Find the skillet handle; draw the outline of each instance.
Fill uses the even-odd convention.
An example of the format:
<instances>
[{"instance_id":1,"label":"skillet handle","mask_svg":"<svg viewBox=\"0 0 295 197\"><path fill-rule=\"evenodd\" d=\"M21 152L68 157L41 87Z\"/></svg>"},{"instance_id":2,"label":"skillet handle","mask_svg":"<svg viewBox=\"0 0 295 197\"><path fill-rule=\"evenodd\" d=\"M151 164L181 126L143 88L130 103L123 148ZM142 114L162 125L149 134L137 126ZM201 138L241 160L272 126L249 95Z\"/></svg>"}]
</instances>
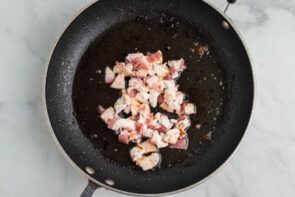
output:
<instances>
[{"instance_id":1,"label":"skillet handle","mask_svg":"<svg viewBox=\"0 0 295 197\"><path fill-rule=\"evenodd\" d=\"M80 197L91 197L93 195L97 188L101 187L96 184L89 180L88 179L88 183L86 187Z\"/></svg>"},{"instance_id":2,"label":"skillet handle","mask_svg":"<svg viewBox=\"0 0 295 197\"><path fill-rule=\"evenodd\" d=\"M225 9L224 10L224 14L225 14L231 4L233 4L238 0L227 0L227 5Z\"/></svg>"}]
</instances>

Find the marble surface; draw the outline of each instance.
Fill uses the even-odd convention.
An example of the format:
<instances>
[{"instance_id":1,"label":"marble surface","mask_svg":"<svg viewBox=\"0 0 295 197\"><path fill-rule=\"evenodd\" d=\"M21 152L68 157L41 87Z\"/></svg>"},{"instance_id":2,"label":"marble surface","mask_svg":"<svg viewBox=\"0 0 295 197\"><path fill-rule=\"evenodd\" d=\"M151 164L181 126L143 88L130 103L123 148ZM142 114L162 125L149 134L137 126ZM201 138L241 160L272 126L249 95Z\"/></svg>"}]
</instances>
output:
<instances>
[{"instance_id":1,"label":"marble surface","mask_svg":"<svg viewBox=\"0 0 295 197\"><path fill-rule=\"evenodd\" d=\"M7 197L21 196L26 197L79 196L86 183L86 179L73 168L59 152L51 137L42 115L41 93L42 75L47 58L53 45L68 23L78 10L89 4L93 0L52 0L48 1L32 0L0 0L0 132L0 196ZM251 52L253 59L253 67L256 72L257 92L257 100L253 121L250 126L250 130L237 153L224 169L211 179L203 184L195 188L173 196L204 196L208 197L217 196L221 197L236 196L248 197L253 196L263 196L274 197L278 196L291 197L295 195L295 131L293 126L295 107L295 95L293 87L295 83L294 71L295 27L295 0L276 1L272 0L241 0L230 8L228 14L241 32ZM120 194L101 189L96 192L94 196L122 196ZM222 10L225 6L225 0L209 0Z\"/></svg>"}]
</instances>

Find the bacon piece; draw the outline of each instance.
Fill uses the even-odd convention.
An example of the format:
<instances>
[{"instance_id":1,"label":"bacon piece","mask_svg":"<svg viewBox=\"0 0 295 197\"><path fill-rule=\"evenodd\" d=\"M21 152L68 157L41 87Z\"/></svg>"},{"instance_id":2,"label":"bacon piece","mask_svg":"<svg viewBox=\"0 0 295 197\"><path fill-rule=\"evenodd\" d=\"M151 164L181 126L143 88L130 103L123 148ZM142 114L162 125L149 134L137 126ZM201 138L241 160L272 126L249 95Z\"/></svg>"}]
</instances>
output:
<instances>
[{"instance_id":1,"label":"bacon piece","mask_svg":"<svg viewBox=\"0 0 295 197\"><path fill-rule=\"evenodd\" d=\"M115 116L115 111L113 107L110 107L106 109L100 116L102 120L103 120L106 124L109 119L113 119Z\"/></svg>"},{"instance_id":2,"label":"bacon piece","mask_svg":"<svg viewBox=\"0 0 295 197\"><path fill-rule=\"evenodd\" d=\"M165 127L166 129L166 130L171 128L172 126L172 125L168 117L169 116L167 116L163 114L162 113L159 119L159 123Z\"/></svg>"},{"instance_id":3,"label":"bacon piece","mask_svg":"<svg viewBox=\"0 0 295 197\"><path fill-rule=\"evenodd\" d=\"M151 63L158 64L162 64L163 60L162 53L159 49L158 51L152 54L147 57L147 61Z\"/></svg>"},{"instance_id":4,"label":"bacon piece","mask_svg":"<svg viewBox=\"0 0 295 197\"><path fill-rule=\"evenodd\" d=\"M190 115L191 114L195 114L196 112L196 107L193 103L189 103L185 105L184 110L185 114Z\"/></svg>"},{"instance_id":5,"label":"bacon piece","mask_svg":"<svg viewBox=\"0 0 295 197\"><path fill-rule=\"evenodd\" d=\"M169 73L169 69L166 65L166 64L161 65L157 65L157 64L153 66L153 70L158 77L162 78L166 77Z\"/></svg>"},{"instance_id":6,"label":"bacon piece","mask_svg":"<svg viewBox=\"0 0 295 197\"><path fill-rule=\"evenodd\" d=\"M139 159L143 157L144 151L141 147L136 146L134 147L130 150L130 157L131 157L133 161L137 161Z\"/></svg>"},{"instance_id":7,"label":"bacon piece","mask_svg":"<svg viewBox=\"0 0 295 197\"><path fill-rule=\"evenodd\" d=\"M155 130L151 129L148 128L145 132L144 130L143 136L145 137L152 138L154 131Z\"/></svg>"},{"instance_id":8,"label":"bacon piece","mask_svg":"<svg viewBox=\"0 0 295 197\"><path fill-rule=\"evenodd\" d=\"M150 114L151 113L149 104L145 103L143 104L141 104L139 108L139 112L143 117L147 118Z\"/></svg>"},{"instance_id":9,"label":"bacon piece","mask_svg":"<svg viewBox=\"0 0 295 197\"><path fill-rule=\"evenodd\" d=\"M152 153L152 154L148 156L144 156L139 159L136 161L136 165L140 166L144 171L149 170L155 167L160 161L160 155L157 153Z\"/></svg>"},{"instance_id":10,"label":"bacon piece","mask_svg":"<svg viewBox=\"0 0 295 197\"><path fill-rule=\"evenodd\" d=\"M164 93L164 102L166 102L166 103L174 101L176 96L176 92L171 90L166 90Z\"/></svg>"},{"instance_id":11,"label":"bacon piece","mask_svg":"<svg viewBox=\"0 0 295 197\"><path fill-rule=\"evenodd\" d=\"M126 59L127 61L132 63L137 60L145 56L141 53L131 53L127 55Z\"/></svg>"},{"instance_id":12,"label":"bacon piece","mask_svg":"<svg viewBox=\"0 0 295 197\"><path fill-rule=\"evenodd\" d=\"M175 111L173 109L169 108L169 107L166 103L162 103L161 105L160 103L160 107L164 110L168 111L168 112L172 113Z\"/></svg>"},{"instance_id":13,"label":"bacon piece","mask_svg":"<svg viewBox=\"0 0 295 197\"><path fill-rule=\"evenodd\" d=\"M154 109L157 105L158 97L160 94L160 93L154 90L150 90L150 94L149 99L150 104Z\"/></svg>"},{"instance_id":14,"label":"bacon piece","mask_svg":"<svg viewBox=\"0 0 295 197\"><path fill-rule=\"evenodd\" d=\"M98 109L99 114L102 114L105 110L105 108L100 105L99 105L97 109Z\"/></svg>"},{"instance_id":15,"label":"bacon piece","mask_svg":"<svg viewBox=\"0 0 295 197\"><path fill-rule=\"evenodd\" d=\"M117 119L115 118L111 119L108 119L106 123L107 123L107 127L110 129L113 129L114 124Z\"/></svg>"},{"instance_id":16,"label":"bacon piece","mask_svg":"<svg viewBox=\"0 0 295 197\"><path fill-rule=\"evenodd\" d=\"M165 89L169 91L177 92L177 87L174 80L164 80Z\"/></svg>"},{"instance_id":17,"label":"bacon piece","mask_svg":"<svg viewBox=\"0 0 295 197\"><path fill-rule=\"evenodd\" d=\"M175 79L179 76L179 72L174 68L176 67L169 67L169 74L171 77L170 81L171 79Z\"/></svg>"},{"instance_id":18,"label":"bacon piece","mask_svg":"<svg viewBox=\"0 0 295 197\"><path fill-rule=\"evenodd\" d=\"M105 72L105 82L108 83L112 83L114 81L115 77L115 73L108 67L106 67Z\"/></svg>"},{"instance_id":19,"label":"bacon piece","mask_svg":"<svg viewBox=\"0 0 295 197\"><path fill-rule=\"evenodd\" d=\"M158 131L155 131L153 134L152 139L151 137L151 142L155 144L158 148L162 148L168 146L168 143L167 143L163 141L161 136L159 135Z\"/></svg>"},{"instance_id":20,"label":"bacon piece","mask_svg":"<svg viewBox=\"0 0 295 197\"><path fill-rule=\"evenodd\" d=\"M137 94L137 92L135 88L131 87L130 86L127 90L128 95L132 98L135 98Z\"/></svg>"},{"instance_id":21,"label":"bacon piece","mask_svg":"<svg viewBox=\"0 0 295 197\"><path fill-rule=\"evenodd\" d=\"M127 106L126 102L125 101L124 97L122 97L118 99L117 100L114 106L116 113L117 114L124 110Z\"/></svg>"},{"instance_id":22,"label":"bacon piece","mask_svg":"<svg viewBox=\"0 0 295 197\"><path fill-rule=\"evenodd\" d=\"M130 133L129 131L129 141L140 143L141 139L139 138L141 138L135 131L131 131Z\"/></svg>"},{"instance_id":23,"label":"bacon piece","mask_svg":"<svg viewBox=\"0 0 295 197\"><path fill-rule=\"evenodd\" d=\"M168 61L168 65L169 67L173 67L173 69L179 72L180 72L186 69L185 63L183 58L182 58L178 60L176 60Z\"/></svg>"},{"instance_id":24,"label":"bacon piece","mask_svg":"<svg viewBox=\"0 0 295 197\"><path fill-rule=\"evenodd\" d=\"M181 108L180 104L174 100L173 101L167 102L166 102L169 109L170 109L174 111L174 110L179 111Z\"/></svg>"},{"instance_id":25,"label":"bacon piece","mask_svg":"<svg viewBox=\"0 0 295 197\"><path fill-rule=\"evenodd\" d=\"M135 76L141 78L143 78L147 77L148 73L148 70L146 69L140 69L136 71L135 72Z\"/></svg>"},{"instance_id":26,"label":"bacon piece","mask_svg":"<svg viewBox=\"0 0 295 197\"><path fill-rule=\"evenodd\" d=\"M130 63L126 64L123 68L123 72L125 76L133 76L133 71L132 73L133 67L134 66Z\"/></svg>"},{"instance_id":27,"label":"bacon piece","mask_svg":"<svg viewBox=\"0 0 295 197\"><path fill-rule=\"evenodd\" d=\"M116 61L115 66L113 68L113 72L115 73L119 73L119 74L123 72L124 71L125 63L123 62Z\"/></svg>"},{"instance_id":28,"label":"bacon piece","mask_svg":"<svg viewBox=\"0 0 295 197\"><path fill-rule=\"evenodd\" d=\"M160 104L164 102L164 97L161 93L158 97L157 102L158 103Z\"/></svg>"},{"instance_id":29,"label":"bacon piece","mask_svg":"<svg viewBox=\"0 0 295 197\"><path fill-rule=\"evenodd\" d=\"M148 93L144 92L139 92L136 96L136 98L139 102L144 103L148 103L148 100L150 96Z\"/></svg>"},{"instance_id":30,"label":"bacon piece","mask_svg":"<svg viewBox=\"0 0 295 197\"><path fill-rule=\"evenodd\" d=\"M177 140L177 141L176 143L169 146L169 147L173 149L177 149L186 150L188 147L188 139L186 138L181 139Z\"/></svg>"},{"instance_id":31,"label":"bacon piece","mask_svg":"<svg viewBox=\"0 0 295 197\"><path fill-rule=\"evenodd\" d=\"M137 115L139 110L140 104L137 100L133 99L132 98L131 107L130 105L132 116L136 116Z\"/></svg>"},{"instance_id":32,"label":"bacon piece","mask_svg":"<svg viewBox=\"0 0 295 197\"><path fill-rule=\"evenodd\" d=\"M111 85L112 88L117 89L125 89L125 78L123 74L119 74L115 79L113 83Z\"/></svg>"},{"instance_id":33,"label":"bacon piece","mask_svg":"<svg viewBox=\"0 0 295 197\"><path fill-rule=\"evenodd\" d=\"M156 85L154 84L158 85L159 81L158 77L154 75L150 77L146 80L146 84L149 85L147 86L151 88L152 87Z\"/></svg>"},{"instance_id":34,"label":"bacon piece","mask_svg":"<svg viewBox=\"0 0 295 197\"><path fill-rule=\"evenodd\" d=\"M184 129L184 130L188 128L191 124L189 117L184 115L185 116L183 116L179 118L177 123L176 126L176 127L180 129Z\"/></svg>"},{"instance_id":35,"label":"bacon piece","mask_svg":"<svg viewBox=\"0 0 295 197\"><path fill-rule=\"evenodd\" d=\"M180 135L180 130L178 129L172 129L168 131L167 131L164 137L163 138L164 141L169 143L171 144L175 144L177 141Z\"/></svg>"},{"instance_id":36,"label":"bacon piece","mask_svg":"<svg viewBox=\"0 0 295 197\"><path fill-rule=\"evenodd\" d=\"M128 86L129 84L129 87L135 88L137 91L142 92L140 91L148 92L149 90L146 86L145 88L144 82L139 78L131 78L129 81Z\"/></svg>"},{"instance_id":37,"label":"bacon piece","mask_svg":"<svg viewBox=\"0 0 295 197\"><path fill-rule=\"evenodd\" d=\"M176 91L175 100L178 104L182 104L185 97L185 96L182 92L178 91L177 93Z\"/></svg>"},{"instance_id":38,"label":"bacon piece","mask_svg":"<svg viewBox=\"0 0 295 197\"><path fill-rule=\"evenodd\" d=\"M146 124L145 124L140 128L139 133L141 136L144 136L145 133L147 133L147 129L148 129Z\"/></svg>"},{"instance_id":39,"label":"bacon piece","mask_svg":"<svg viewBox=\"0 0 295 197\"><path fill-rule=\"evenodd\" d=\"M129 133L127 131L124 131L120 132L120 133L118 137L118 139L121 143L128 144L129 142Z\"/></svg>"},{"instance_id":40,"label":"bacon piece","mask_svg":"<svg viewBox=\"0 0 295 197\"><path fill-rule=\"evenodd\" d=\"M116 120L113 126L113 130L118 130L123 128L126 129L135 130L135 121L127 119L122 119L124 118Z\"/></svg>"},{"instance_id":41,"label":"bacon piece","mask_svg":"<svg viewBox=\"0 0 295 197\"><path fill-rule=\"evenodd\" d=\"M153 152L156 152L157 151L157 147L148 140L146 140L146 141L138 145L138 146L142 148L144 153L145 154Z\"/></svg>"}]
</instances>

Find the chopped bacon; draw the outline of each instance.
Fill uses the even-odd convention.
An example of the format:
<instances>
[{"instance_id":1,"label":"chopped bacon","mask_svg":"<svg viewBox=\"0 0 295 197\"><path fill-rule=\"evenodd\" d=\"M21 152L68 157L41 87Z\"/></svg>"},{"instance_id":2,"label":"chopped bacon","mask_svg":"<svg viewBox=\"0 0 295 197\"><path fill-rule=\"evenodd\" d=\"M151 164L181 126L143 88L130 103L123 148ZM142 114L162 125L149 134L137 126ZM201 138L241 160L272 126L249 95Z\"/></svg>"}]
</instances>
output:
<instances>
[{"instance_id":1,"label":"chopped bacon","mask_svg":"<svg viewBox=\"0 0 295 197\"><path fill-rule=\"evenodd\" d=\"M182 92L178 91L177 93L176 91L175 100L178 104L182 104L185 96L184 95Z\"/></svg>"},{"instance_id":2,"label":"chopped bacon","mask_svg":"<svg viewBox=\"0 0 295 197\"><path fill-rule=\"evenodd\" d=\"M137 94L137 90L136 92L135 88L128 88L127 91L129 96L133 98L135 98Z\"/></svg>"},{"instance_id":3,"label":"chopped bacon","mask_svg":"<svg viewBox=\"0 0 295 197\"><path fill-rule=\"evenodd\" d=\"M171 144L169 147L173 149L177 149L186 150L188 146L188 140L187 138L183 138L183 139L176 140L178 141L174 144Z\"/></svg>"},{"instance_id":4,"label":"chopped bacon","mask_svg":"<svg viewBox=\"0 0 295 197\"><path fill-rule=\"evenodd\" d=\"M153 54L152 54L147 57L147 61L151 63L160 64L163 62L162 52L159 50L158 51Z\"/></svg>"},{"instance_id":5,"label":"chopped bacon","mask_svg":"<svg viewBox=\"0 0 295 197\"><path fill-rule=\"evenodd\" d=\"M144 171L154 168L160 161L160 157L158 153L152 153L152 154L148 156L144 156L136 161L136 165L140 166Z\"/></svg>"},{"instance_id":6,"label":"chopped bacon","mask_svg":"<svg viewBox=\"0 0 295 197\"><path fill-rule=\"evenodd\" d=\"M179 60L168 61L168 65L169 67L173 67L175 70L179 71L183 71L186 67L184 61L184 59L182 58Z\"/></svg>"},{"instance_id":7,"label":"chopped bacon","mask_svg":"<svg viewBox=\"0 0 295 197\"><path fill-rule=\"evenodd\" d=\"M168 117L168 116L162 114L159 119L159 123L165 127L166 129L166 130L171 128L172 126L172 125Z\"/></svg>"},{"instance_id":8,"label":"chopped bacon","mask_svg":"<svg viewBox=\"0 0 295 197\"><path fill-rule=\"evenodd\" d=\"M144 92L141 92L137 94L136 97L137 100L142 103L147 103L150 96L148 93Z\"/></svg>"},{"instance_id":9,"label":"chopped bacon","mask_svg":"<svg viewBox=\"0 0 295 197\"><path fill-rule=\"evenodd\" d=\"M180 129L184 129L184 130L188 128L189 127L191 123L189 117L188 116L184 116L184 118L182 119L178 119L178 122L176 123L176 127Z\"/></svg>"},{"instance_id":10,"label":"chopped bacon","mask_svg":"<svg viewBox=\"0 0 295 197\"><path fill-rule=\"evenodd\" d=\"M113 68L113 72L116 73L122 73L124 69L125 65L125 63L116 61L116 63L114 67Z\"/></svg>"},{"instance_id":11,"label":"chopped bacon","mask_svg":"<svg viewBox=\"0 0 295 197\"><path fill-rule=\"evenodd\" d=\"M160 104L164 102L164 97L161 93L158 97L157 102L158 103Z\"/></svg>"},{"instance_id":12,"label":"chopped bacon","mask_svg":"<svg viewBox=\"0 0 295 197\"><path fill-rule=\"evenodd\" d=\"M156 85L154 84L158 85L159 81L158 77L154 75L150 77L146 80L146 82L148 86L148 87L152 88L154 86Z\"/></svg>"},{"instance_id":13,"label":"chopped bacon","mask_svg":"<svg viewBox=\"0 0 295 197\"><path fill-rule=\"evenodd\" d=\"M172 79L176 79L179 75L179 74L176 68L174 67L170 67L169 69L169 73L171 77L171 79L169 76L170 80Z\"/></svg>"},{"instance_id":14,"label":"chopped bacon","mask_svg":"<svg viewBox=\"0 0 295 197\"><path fill-rule=\"evenodd\" d=\"M161 65L157 65L157 64L153 66L153 69L155 73L158 77L162 78L166 77L169 73L169 69L166 65L166 64Z\"/></svg>"},{"instance_id":15,"label":"chopped bacon","mask_svg":"<svg viewBox=\"0 0 295 197\"><path fill-rule=\"evenodd\" d=\"M150 113L150 108L148 104L146 103L142 104L141 104L139 108L139 110L140 114L146 117L148 117L148 116Z\"/></svg>"},{"instance_id":16,"label":"chopped bacon","mask_svg":"<svg viewBox=\"0 0 295 197\"><path fill-rule=\"evenodd\" d=\"M154 53L146 56L141 53L132 53L127 55L124 62L117 61L112 69L106 66L105 77L105 82L111 84L110 88L119 89L122 96L118 98L113 107L105 109L99 105L98 109L101 119L106 123L108 128L114 130L117 135L120 142L126 144L130 142L138 144L130 150L130 156L135 163L144 170L148 170L153 168L160 163L160 156L158 149L170 146L170 148L182 149L186 149L188 145L187 135L186 130L192 125L188 116L196 112L196 108L194 104L185 99L185 94L178 90L179 86L176 82L176 80L186 68L183 58L163 63L163 55L161 51L157 51ZM151 107L157 111L159 107L167 112L174 113L179 117L177 119L173 119L160 112L155 113L151 111ZM124 79L128 79L127 88ZM129 117L125 116L129 113Z\"/></svg>"},{"instance_id":17,"label":"chopped bacon","mask_svg":"<svg viewBox=\"0 0 295 197\"><path fill-rule=\"evenodd\" d=\"M194 104L190 103L189 102L186 106L185 104L184 110L185 114L190 115L191 114L195 114L196 112L196 106Z\"/></svg>"},{"instance_id":18,"label":"chopped bacon","mask_svg":"<svg viewBox=\"0 0 295 197\"><path fill-rule=\"evenodd\" d=\"M126 102L125 101L124 97L120 97L122 98L119 98L116 102L114 106L116 113L117 114L124 110L127 106Z\"/></svg>"},{"instance_id":19,"label":"chopped bacon","mask_svg":"<svg viewBox=\"0 0 295 197\"><path fill-rule=\"evenodd\" d=\"M133 147L130 151L130 157L131 157L133 161L137 161L139 159L143 157L144 151L141 147L137 146Z\"/></svg>"},{"instance_id":20,"label":"chopped bacon","mask_svg":"<svg viewBox=\"0 0 295 197\"><path fill-rule=\"evenodd\" d=\"M119 134L118 139L121 143L128 144L129 142L129 133L127 131L123 131Z\"/></svg>"},{"instance_id":21,"label":"chopped bacon","mask_svg":"<svg viewBox=\"0 0 295 197\"><path fill-rule=\"evenodd\" d=\"M116 120L113 126L114 131L115 130L118 130L123 128L126 129L135 130L135 121L127 119L119 119L117 120Z\"/></svg>"},{"instance_id":22,"label":"chopped bacon","mask_svg":"<svg viewBox=\"0 0 295 197\"><path fill-rule=\"evenodd\" d=\"M167 80L172 80L173 79L171 74L167 74L169 75L166 75L164 79Z\"/></svg>"},{"instance_id":23,"label":"chopped bacon","mask_svg":"<svg viewBox=\"0 0 295 197\"><path fill-rule=\"evenodd\" d=\"M132 63L137 60L145 56L141 53L130 53L132 54L128 54L126 58L127 61Z\"/></svg>"},{"instance_id":24,"label":"chopped bacon","mask_svg":"<svg viewBox=\"0 0 295 197\"><path fill-rule=\"evenodd\" d=\"M103 120L106 124L109 119L113 119L115 116L115 111L113 107L110 107L106 109L100 116L102 120Z\"/></svg>"},{"instance_id":25,"label":"chopped bacon","mask_svg":"<svg viewBox=\"0 0 295 197\"><path fill-rule=\"evenodd\" d=\"M105 82L108 83L112 83L114 81L115 77L115 73L108 67L106 67L105 74Z\"/></svg>"},{"instance_id":26,"label":"chopped bacon","mask_svg":"<svg viewBox=\"0 0 295 197\"><path fill-rule=\"evenodd\" d=\"M164 141L169 143L171 144L175 144L177 141L180 135L180 130L178 129L172 129L168 131L167 131L163 139Z\"/></svg>"},{"instance_id":27,"label":"chopped bacon","mask_svg":"<svg viewBox=\"0 0 295 197\"><path fill-rule=\"evenodd\" d=\"M157 151L157 147L148 140L146 140L146 141L138 145L140 147L145 151L143 151L144 153L145 154L152 152L156 152Z\"/></svg>"},{"instance_id":28,"label":"chopped bacon","mask_svg":"<svg viewBox=\"0 0 295 197\"><path fill-rule=\"evenodd\" d=\"M150 90L150 94L149 99L150 104L154 109L157 105L158 98L160 94L160 93L154 90Z\"/></svg>"},{"instance_id":29,"label":"chopped bacon","mask_svg":"<svg viewBox=\"0 0 295 197\"><path fill-rule=\"evenodd\" d=\"M125 87L125 78L123 74L119 74L115 79L113 83L111 85L112 88L117 89L124 89Z\"/></svg>"},{"instance_id":30,"label":"chopped bacon","mask_svg":"<svg viewBox=\"0 0 295 197\"><path fill-rule=\"evenodd\" d=\"M99 105L97 109L98 109L99 114L102 114L105 110L105 108L100 105Z\"/></svg>"},{"instance_id":31,"label":"chopped bacon","mask_svg":"<svg viewBox=\"0 0 295 197\"><path fill-rule=\"evenodd\" d=\"M130 63L126 64L123 68L123 72L125 76L133 76L134 75L132 71L133 69L133 65Z\"/></svg>"},{"instance_id":32,"label":"chopped bacon","mask_svg":"<svg viewBox=\"0 0 295 197\"><path fill-rule=\"evenodd\" d=\"M168 111L168 112L172 113L175 111L173 109L169 108L169 107L166 103L162 103L161 105L160 103L160 107L164 110Z\"/></svg>"},{"instance_id":33,"label":"chopped bacon","mask_svg":"<svg viewBox=\"0 0 295 197\"><path fill-rule=\"evenodd\" d=\"M158 127L157 126L157 131L160 132L166 132L168 130L165 126L161 125Z\"/></svg>"},{"instance_id":34,"label":"chopped bacon","mask_svg":"<svg viewBox=\"0 0 295 197\"><path fill-rule=\"evenodd\" d=\"M154 130L152 129L148 129L150 128L146 129L143 133L144 138L145 137L152 138Z\"/></svg>"},{"instance_id":35,"label":"chopped bacon","mask_svg":"<svg viewBox=\"0 0 295 197\"><path fill-rule=\"evenodd\" d=\"M158 131L155 131L153 134L152 139L151 137L151 142L155 144L158 148L162 148L168 146L168 143L167 143L163 141L161 136L159 135Z\"/></svg>"},{"instance_id":36,"label":"chopped bacon","mask_svg":"<svg viewBox=\"0 0 295 197\"><path fill-rule=\"evenodd\" d=\"M116 118L112 118L114 119L108 119L107 122L107 126L109 129L113 129L114 124L116 120Z\"/></svg>"}]
</instances>

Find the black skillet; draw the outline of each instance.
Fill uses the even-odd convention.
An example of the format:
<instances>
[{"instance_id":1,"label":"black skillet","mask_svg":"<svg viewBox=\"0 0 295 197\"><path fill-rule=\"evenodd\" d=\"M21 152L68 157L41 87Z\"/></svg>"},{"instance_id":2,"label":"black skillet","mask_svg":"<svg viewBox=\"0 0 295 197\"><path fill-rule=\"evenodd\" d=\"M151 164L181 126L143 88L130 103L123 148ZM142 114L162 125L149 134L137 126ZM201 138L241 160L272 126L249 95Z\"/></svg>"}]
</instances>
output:
<instances>
[{"instance_id":1,"label":"black skillet","mask_svg":"<svg viewBox=\"0 0 295 197\"><path fill-rule=\"evenodd\" d=\"M228 160L239 144L246 130L251 114L254 94L253 79L250 61L245 48L239 36L230 23L222 14L203 1L194 0L101 0L93 4L78 15L65 31L57 43L50 60L46 77L45 92L46 108L53 134L62 151L72 164L85 174L90 181L82 196L91 196L95 189L100 186L130 195L162 195L182 191L199 183L211 175ZM123 60L127 53L139 51L144 53L153 52L159 49L163 50L165 60L184 58L188 67L178 81L181 90L186 93L190 101L198 105L198 112L196 116L191 117L192 125L188 132L189 138L189 146L186 151L174 150L168 148L161 150L162 162L160 166L154 170L144 172L130 161L128 152L130 147L117 142L117 137L102 122L98 117L97 105L111 106L119 95L118 91L110 89L103 81L105 67L113 65L116 60ZM207 46L210 52L200 56L200 46ZM201 124L201 128L194 127Z\"/></svg>"}]
</instances>

